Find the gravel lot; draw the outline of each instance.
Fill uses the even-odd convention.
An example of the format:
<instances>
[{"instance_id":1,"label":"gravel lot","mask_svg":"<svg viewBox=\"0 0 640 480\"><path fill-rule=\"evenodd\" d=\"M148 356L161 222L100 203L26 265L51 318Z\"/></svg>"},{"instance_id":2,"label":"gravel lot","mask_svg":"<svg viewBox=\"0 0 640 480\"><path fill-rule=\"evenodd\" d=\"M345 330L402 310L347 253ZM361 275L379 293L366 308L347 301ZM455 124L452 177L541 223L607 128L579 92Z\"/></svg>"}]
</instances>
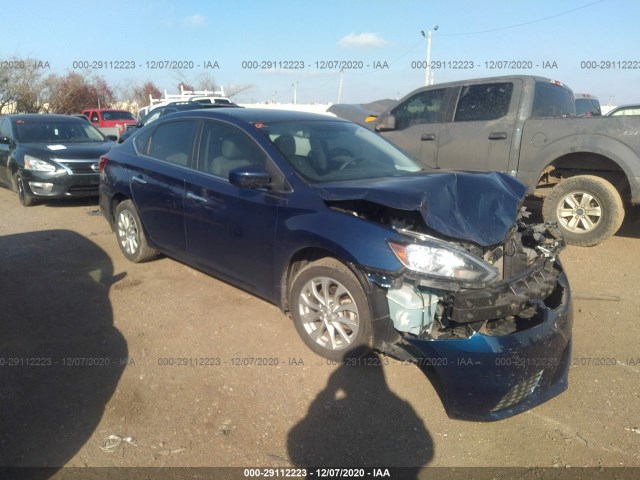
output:
<instances>
[{"instance_id":1,"label":"gravel lot","mask_svg":"<svg viewBox=\"0 0 640 480\"><path fill-rule=\"evenodd\" d=\"M640 210L632 210L619 234L594 248L569 247L562 255L575 298L574 346L569 391L530 411L492 424L449 420L434 388L419 369L385 357L376 358L367 366L334 366L306 349L289 320L274 306L167 257L135 266L123 257L95 201L67 201L22 208L12 192L0 188L0 400L0 466L140 467L233 466L325 466L592 467L640 467L640 410L640 270ZM106 452L101 449L111 435L130 438Z\"/></svg>"}]
</instances>

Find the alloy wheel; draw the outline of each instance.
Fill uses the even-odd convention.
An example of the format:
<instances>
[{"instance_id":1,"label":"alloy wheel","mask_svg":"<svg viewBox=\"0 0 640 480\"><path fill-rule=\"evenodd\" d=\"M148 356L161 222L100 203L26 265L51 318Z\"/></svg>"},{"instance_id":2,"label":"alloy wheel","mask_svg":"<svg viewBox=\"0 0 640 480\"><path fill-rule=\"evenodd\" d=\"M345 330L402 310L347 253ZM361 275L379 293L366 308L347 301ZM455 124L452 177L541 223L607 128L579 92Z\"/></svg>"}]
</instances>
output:
<instances>
[{"instance_id":1,"label":"alloy wheel","mask_svg":"<svg viewBox=\"0 0 640 480\"><path fill-rule=\"evenodd\" d=\"M349 347L356 337L359 329L359 312L353 296L346 287L334 279L327 277L315 277L308 281L302 288L298 301L298 309L302 326L313 342L329 350L342 350Z\"/></svg>"},{"instance_id":2,"label":"alloy wheel","mask_svg":"<svg viewBox=\"0 0 640 480\"><path fill-rule=\"evenodd\" d=\"M564 228L575 233L585 233L593 230L601 220L602 216L602 206L598 198L589 193L578 191L566 195L559 204L557 210L557 216L559 221Z\"/></svg>"}]
</instances>

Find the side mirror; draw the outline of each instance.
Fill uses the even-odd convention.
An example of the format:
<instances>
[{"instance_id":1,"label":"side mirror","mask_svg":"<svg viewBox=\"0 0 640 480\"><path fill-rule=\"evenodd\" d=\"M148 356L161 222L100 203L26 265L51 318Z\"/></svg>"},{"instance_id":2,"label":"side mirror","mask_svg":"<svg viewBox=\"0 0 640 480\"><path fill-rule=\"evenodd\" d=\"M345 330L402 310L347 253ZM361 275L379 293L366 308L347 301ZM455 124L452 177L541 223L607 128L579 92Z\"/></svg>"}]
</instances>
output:
<instances>
[{"instance_id":1,"label":"side mirror","mask_svg":"<svg viewBox=\"0 0 640 480\"><path fill-rule=\"evenodd\" d=\"M396 119L394 115L390 114L381 116L375 126L375 131L388 131L396 129Z\"/></svg>"},{"instance_id":2,"label":"side mirror","mask_svg":"<svg viewBox=\"0 0 640 480\"><path fill-rule=\"evenodd\" d=\"M112 141L116 141L118 140L118 136L114 135L106 135L107 139L111 140Z\"/></svg>"},{"instance_id":3,"label":"side mirror","mask_svg":"<svg viewBox=\"0 0 640 480\"><path fill-rule=\"evenodd\" d=\"M11 145L12 141L12 139L8 137L0 137L0 144Z\"/></svg>"},{"instance_id":4,"label":"side mirror","mask_svg":"<svg viewBox=\"0 0 640 480\"><path fill-rule=\"evenodd\" d=\"M245 166L234 169L229 172L229 182L232 184L241 188L254 189L266 188L271 183L271 177L263 168L256 166Z\"/></svg>"}]
</instances>

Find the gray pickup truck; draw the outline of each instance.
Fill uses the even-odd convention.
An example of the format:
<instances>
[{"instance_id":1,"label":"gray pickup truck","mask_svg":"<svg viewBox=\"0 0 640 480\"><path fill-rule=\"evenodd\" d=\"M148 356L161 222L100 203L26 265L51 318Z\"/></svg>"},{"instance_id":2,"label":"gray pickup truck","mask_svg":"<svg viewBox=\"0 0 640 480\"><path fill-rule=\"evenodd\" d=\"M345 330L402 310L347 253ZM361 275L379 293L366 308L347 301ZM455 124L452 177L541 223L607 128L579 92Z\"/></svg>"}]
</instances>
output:
<instances>
[{"instance_id":1,"label":"gray pickup truck","mask_svg":"<svg viewBox=\"0 0 640 480\"><path fill-rule=\"evenodd\" d=\"M371 124L377 132L433 169L476 171L501 171L516 177L528 186L530 193L544 197L543 214L545 221L557 223L568 243L590 247L614 234L622 224L626 204L640 204L640 117L576 117L572 90L559 82L535 76L507 76L446 83L421 88L412 92L382 114Z\"/></svg>"}]
</instances>

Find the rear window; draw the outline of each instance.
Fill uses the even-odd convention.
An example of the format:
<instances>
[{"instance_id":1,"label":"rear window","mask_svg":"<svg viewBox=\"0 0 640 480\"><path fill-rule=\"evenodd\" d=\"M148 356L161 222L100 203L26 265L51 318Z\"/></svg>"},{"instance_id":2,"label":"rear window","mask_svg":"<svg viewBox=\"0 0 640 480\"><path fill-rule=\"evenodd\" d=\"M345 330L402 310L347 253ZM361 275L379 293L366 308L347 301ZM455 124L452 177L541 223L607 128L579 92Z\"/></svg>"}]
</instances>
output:
<instances>
[{"instance_id":1,"label":"rear window","mask_svg":"<svg viewBox=\"0 0 640 480\"><path fill-rule=\"evenodd\" d=\"M549 82L536 82L533 107L532 114L532 118L567 117L575 115L576 111L573 93L570 89L564 86Z\"/></svg>"}]
</instances>

